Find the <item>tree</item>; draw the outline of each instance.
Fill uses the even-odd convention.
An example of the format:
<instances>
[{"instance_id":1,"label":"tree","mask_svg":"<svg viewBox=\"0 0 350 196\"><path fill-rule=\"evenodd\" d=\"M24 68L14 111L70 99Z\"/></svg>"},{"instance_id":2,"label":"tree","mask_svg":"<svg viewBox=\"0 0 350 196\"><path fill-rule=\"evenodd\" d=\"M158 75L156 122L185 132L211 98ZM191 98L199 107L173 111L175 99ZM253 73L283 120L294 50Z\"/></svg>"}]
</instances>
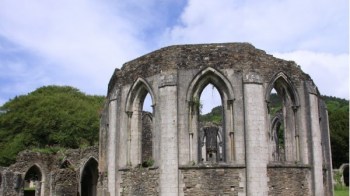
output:
<instances>
[{"instance_id":1,"label":"tree","mask_svg":"<svg viewBox=\"0 0 350 196\"><path fill-rule=\"evenodd\" d=\"M349 163L349 101L344 99L334 97L324 96L322 97L325 101L327 106L329 118L330 138L331 142L332 158L332 162L333 168L339 168L341 164L345 163Z\"/></svg>"},{"instance_id":2,"label":"tree","mask_svg":"<svg viewBox=\"0 0 350 196\"><path fill-rule=\"evenodd\" d=\"M86 95L75 88L67 86L44 86L26 95L19 96L5 103L0 109L0 165L7 165L12 162L19 151L30 148L43 148L51 146L56 146L70 148L77 148L83 146L93 145L98 142L99 122L99 112L105 97L100 96L92 96Z\"/></svg>"}]
</instances>

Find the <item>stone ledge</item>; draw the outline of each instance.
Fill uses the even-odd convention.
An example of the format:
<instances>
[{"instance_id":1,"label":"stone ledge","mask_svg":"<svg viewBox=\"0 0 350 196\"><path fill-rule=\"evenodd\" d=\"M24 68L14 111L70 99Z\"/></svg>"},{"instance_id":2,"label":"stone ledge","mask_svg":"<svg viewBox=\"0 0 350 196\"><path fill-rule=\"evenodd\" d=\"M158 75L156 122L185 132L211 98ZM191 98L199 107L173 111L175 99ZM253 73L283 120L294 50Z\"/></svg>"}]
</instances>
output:
<instances>
[{"instance_id":1,"label":"stone ledge","mask_svg":"<svg viewBox=\"0 0 350 196\"><path fill-rule=\"evenodd\" d=\"M267 168L307 168L311 169L311 165L309 164L304 164L296 163L298 164L292 163L269 163L267 166Z\"/></svg>"},{"instance_id":2,"label":"stone ledge","mask_svg":"<svg viewBox=\"0 0 350 196\"><path fill-rule=\"evenodd\" d=\"M179 169L189 170L190 169L199 169L197 170L204 169L224 169L228 168L228 169L232 168L233 169L237 168L240 169L245 168L247 167L243 164L224 164L210 165L206 165L202 164L204 165L196 165L192 166L186 165L181 165L180 164Z\"/></svg>"},{"instance_id":3,"label":"stone ledge","mask_svg":"<svg viewBox=\"0 0 350 196\"><path fill-rule=\"evenodd\" d=\"M118 169L118 171L128 171L136 169L152 170L156 170L160 167L157 166L151 167L144 167L140 166L142 167L138 167L130 168L132 167L122 168Z\"/></svg>"}]
</instances>

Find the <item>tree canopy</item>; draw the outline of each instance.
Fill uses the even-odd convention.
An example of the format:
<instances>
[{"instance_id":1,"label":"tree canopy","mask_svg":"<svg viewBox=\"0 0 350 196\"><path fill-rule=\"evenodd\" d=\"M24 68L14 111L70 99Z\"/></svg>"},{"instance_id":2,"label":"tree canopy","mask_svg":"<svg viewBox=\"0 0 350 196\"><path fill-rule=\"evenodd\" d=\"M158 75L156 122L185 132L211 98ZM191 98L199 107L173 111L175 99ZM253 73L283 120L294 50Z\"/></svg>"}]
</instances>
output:
<instances>
[{"instance_id":1,"label":"tree canopy","mask_svg":"<svg viewBox=\"0 0 350 196\"><path fill-rule=\"evenodd\" d=\"M13 162L18 152L25 149L32 148L42 148L56 146L68 148L77 148L83 146L93 145L98 142L99 122L99 111L101 110L104 99L102 96L94 96L86 95L75 88L67 86L44 86L26 95L18 96L4 104L0 109L0 165L7 165Z\"/></svg>"},{"instance_id":2,"label":"tree canopy","mask_svg":"<svg viewBox=\"0 0 350 196\"><path fill-rule=\"evenodd\" d=\"M327 106L329 119L330 136L331 142L333 168L339 168L342 163L349 163L349 101L344 99L337 98L335 97L323 96Z\"/></svg>"}]
</instances>

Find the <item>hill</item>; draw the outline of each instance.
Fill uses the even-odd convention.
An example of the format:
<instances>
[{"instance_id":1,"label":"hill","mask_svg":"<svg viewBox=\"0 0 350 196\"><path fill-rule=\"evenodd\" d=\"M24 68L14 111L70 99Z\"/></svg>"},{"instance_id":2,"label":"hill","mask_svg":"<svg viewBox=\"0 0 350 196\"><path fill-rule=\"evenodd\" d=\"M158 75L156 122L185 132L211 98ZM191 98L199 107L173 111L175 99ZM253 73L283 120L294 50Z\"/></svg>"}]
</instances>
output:
<instances>
[{"instance_id":1,"label":"hill","mask_svg":"<svg viewBox=\"0 0 350 196\"><path fill-rule=\"evenodd\" d=\"M98 143L99 121L99 113L105 98L101 96L96 96L86 95L75 88L67 86L44 86L26 95L17 96L0 107L0 164L5 166L11 164L15 159L18 152L27 149L32 149L37 148L41 149L45 148L51 151L61 148L78 148L82 146L89 146Z\"/></svg>"}]
</instances>

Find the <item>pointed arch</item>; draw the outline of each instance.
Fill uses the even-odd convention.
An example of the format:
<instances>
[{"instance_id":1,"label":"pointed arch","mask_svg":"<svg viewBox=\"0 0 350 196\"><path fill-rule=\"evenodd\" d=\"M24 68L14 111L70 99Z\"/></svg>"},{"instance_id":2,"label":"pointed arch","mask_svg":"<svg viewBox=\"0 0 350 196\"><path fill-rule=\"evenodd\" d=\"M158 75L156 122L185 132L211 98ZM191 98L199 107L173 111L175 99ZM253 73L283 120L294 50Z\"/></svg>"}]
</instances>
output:
<instances>
[{"instance_id":1,"label":"pointed arch","mask_svg":"<svg viewBox=\"0 0 350 196\"><path fill-rule=\"evenodd\" d=\"M37 164L34 164L29 168L25 174L24 179L24 195L32 194L33 191L40 194L37 195L44 195L44 188L45 188L44 184L45 180L45 176L43 171L41 167Z\"/></svg>"},{"instance_id":2,"label":"pointed arch","mask_svg":"<svg viewBox=\"0 0 350 196\"><path fill-rule=\"evenodd\" d=\"M97 191L98 171L98 162L96 158L92 156L83 164L83 166L80 172L80 195L95 196L97 195Z\"/></svg>"},{"instance_id":3,"label":"pointed arch","mask_svg":"<svg viewBox=\"0 0 350 196\"><path fill-rule=\"evenodd\" d=\"M269 156L273 156L271 158L271 161L283 161L285 160L284 147L284 134L283 130L284 124L284 118L281 110L272 118L271 123L270 133L271 145L270 143L272 150L271 148L272 154ZM282 131L281 129L282 126Z\"/></svg>"},{"instance_id":4,"label":"pointed arch","mask_svg":"<svg viewBox=\"0 0 350 196\"><path fill-rule=\"evenodd\" d=\"M132 112L134 104L136 99L142 100L146 97L147 93L149 93L151 97L152 101L152 106L156 105L155 104L155 98L154 93L151 87L146 80L142 78L138 78L133 84L130 89L127 95L126 108L126 112Z\"/></svg>"},{"instance_id":5,"label":"pointed arch","mask_svg":"<svg viewBox=\"0 0 350 196\"><path fill-rule=\"evenodd\" d=\"M222 146L222 158L219 160L226 162L226 161L233 162L235 158L234 146L233 127L233 109L234 95L232 86L229 80L225 76L225 75L218 70L211 67L207 67L200 71L194 77L190 83L186 95L186 99L188 103L188 116L189 150L189 161L200 162L202 161L201 158L202 149L200 145L202 142L200 136L200 124L198 120L199 117L198 104L197 102L200 100L200 96L203 90L208 84L212 84L218 91L220 95L221 100L221 104L223 108L222 121L222 128L221 139L220 143Z\"/></svg>"},{"instance_id":6,"label":"pointed arch","mask_svg":"<svg viewBox=\"0 0 350 196\"><path fill-rule=\"evenodd\" d=\"M294 86L291 81L288 77L284 72L280 72L276 74L275 74L272 79L269 83L267 87L265 95L265 99L267 103L270 103L270 94L273 88L280 94L284 94L287 93L287 94L290 98L292 105L297 107L300 106L300 103L298 94Z\"/></svg>"},{"instance_id":7,"label":"pointed arch","mask_svg":"<svg viewBox=\"0 0 350 196\"><path fill-rule=\"evenodd\" d=\"M130 89L127 95L126 101L126 105L125 107L127 115L127 127L128 135L127 142L126 164L131 165L135 164L136 165L141 164L142 158L142 109L143 103L148 93L150 95L152 102L152 107L156 106L156 97L152 88L150 84L146 80L142 78L138 78L133 84ZM152 141L152 149L154 149L157 145ZM153 116L155 116L155 113L153 109ZM152 121L152 130L154 126Z\"/></svg>"},{"instance_id":8,"label":"pointed arch","mask_svg":"<svg viewBox=\"0 0 350 196\"><path fill-rule=\"evenodd\" d=\"M186 98L188 102L190 102L194 100L192 99L196 97L198 98L203 89L210 83L214 85L218 90L222 98L223 96L228 100L234 100L234 95L232 86L227 78L219 71L211 67L207 67L199 72L193 79L190 84L189 89L188 87Z\"/></svg>"},{"instance_id":9,"label":"pointed arch","mask_svg":"<svg viewBox=\"0 0 350 196\"><path fill-rule=\"evenodd\" d=\"M277 94L282 100L282 107L281 116L270 121L270 117L268 124L271 124L270 129L270 133L273 135L276 128L276 122L281 122L281 117L283 124L283 139L284 144L280 147L285 151L281 154L284 156L277 161L296 162L300 161L300 150L298 124L297 122L298 118L298 108L300 105L299 97L296 89L292 82L287 75L283 72L277 72L273 77L266 88L265 97L268 115L267 116L273 115L270 112L270 101L272 89L276 90ZM271 148L272 152L270 152L270 155L274 153L275 149ZM269 161L276 161L277 159L274 158ZM275 120L279 119L279 121Z\"/></svg>"}]
</instances>

